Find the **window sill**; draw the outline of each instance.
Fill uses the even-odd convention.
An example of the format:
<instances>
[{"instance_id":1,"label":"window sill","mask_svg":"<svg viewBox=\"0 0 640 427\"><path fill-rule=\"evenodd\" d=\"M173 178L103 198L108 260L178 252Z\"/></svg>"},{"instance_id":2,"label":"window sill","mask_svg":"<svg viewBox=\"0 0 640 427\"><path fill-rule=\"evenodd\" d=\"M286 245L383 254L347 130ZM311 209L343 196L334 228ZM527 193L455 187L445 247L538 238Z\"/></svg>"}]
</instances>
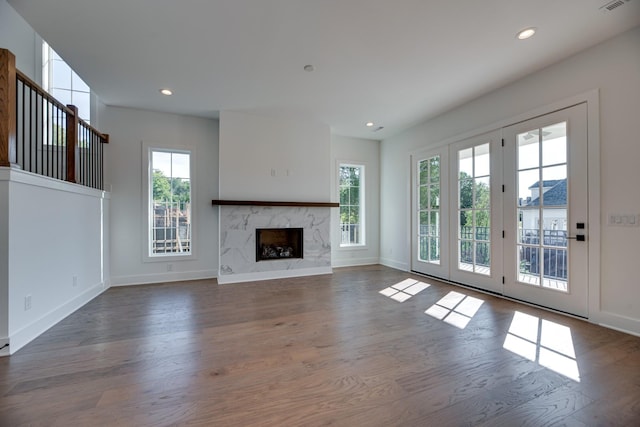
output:
<instances>
[{"instance_id":1,"label":"window sill","mask_svg":"<svg viewBox=\"0 0 640 427\"><path fill-rule=\"evenodd\" d=\"M181 254L161 255L151 256L147 255L144 257L143 262L153 263L160 262L165 262L186 261L195 260L196 258L192 252L188 254L184 254L180 255Z\"/></svg>"},{"instance_id":2,"label":"window sill","mask_svg":"<svg viewBox=\"0 0 640 427\"><path fill-rule=\"evenodd\" d=\"M353 244L351 245L339 245L337 249L337 250L341 251L362 250L367 250L370 248L365 244Z\"/></svg>"}]
</instances>

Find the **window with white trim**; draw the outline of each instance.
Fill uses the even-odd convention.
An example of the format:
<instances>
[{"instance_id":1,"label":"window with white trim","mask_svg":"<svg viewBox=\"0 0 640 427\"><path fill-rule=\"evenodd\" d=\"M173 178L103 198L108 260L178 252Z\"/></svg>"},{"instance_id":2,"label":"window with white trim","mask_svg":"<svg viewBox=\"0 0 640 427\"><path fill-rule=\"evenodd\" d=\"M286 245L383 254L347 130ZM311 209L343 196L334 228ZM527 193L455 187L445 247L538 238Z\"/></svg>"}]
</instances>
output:
<instances>
[{"instance_id":1,"label":"window with white trim","mask_svg":"<svg viewBox=\"0 0 640 427\"><path fill-rule=\"evenodd\" d=\"M348 164L339 164L339 187L340 219L340 234L341 232L340 246L352 246L365 244L364 238L365 234L364 221L364 165Z\"/></svg>"},{"instance_id":2,"label":"window with white trim","mask_svg":"<svg viewBox=\"0 0 640 427\"><path fill-rule=\"evenodd\" d=\"M191 152L184 150L149 148L148 209L149 216L148 227L149 236L148 243L148 257L154 257L192 255L192 209Z\"/></svg>"}]
</instances>

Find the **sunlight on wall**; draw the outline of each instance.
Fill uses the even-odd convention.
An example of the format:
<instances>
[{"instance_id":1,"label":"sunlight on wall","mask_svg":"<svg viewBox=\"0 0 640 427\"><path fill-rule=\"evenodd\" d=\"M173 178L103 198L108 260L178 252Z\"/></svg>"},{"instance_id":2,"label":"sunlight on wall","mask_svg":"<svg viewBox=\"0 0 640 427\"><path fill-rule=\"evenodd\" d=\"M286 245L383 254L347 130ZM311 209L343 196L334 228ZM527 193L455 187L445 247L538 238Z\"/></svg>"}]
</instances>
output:
<instances>
[{"instance_id":1,"label":"sunlight on wall","mask_svg":"<svg viewBox=\"0 0 640 427\"><path fill-rule=\"evenodd\" d=\"M443 321L459 328L464 329L485 301L453 291L451 291L445 296L424 312L435 318Z\"/></svg>"},{"instance_id":2,"label":"sunlight on wall","mask_svg":"<svg viewBox=\"0 0 640 427\"><path fill-rule=\"evenodd\" d=\"M417 281L413 279L407 279L396 284L382 290L379 293L390 298L395 300L399 302L403 302L425 289L431 285L421 282Z\"/></svg>"},{"instance_id":3,"label":"sunlight on wall","mask_svg":"<svg viewBox=\"0 0 640 427\"><path fill-rule=\"evenodd\" d=\"M503 348L556 372L575 381L580 382L579 371L572 339L571 331L569 327L516 311L504 343Z\"/></svg>"}]
</instances>

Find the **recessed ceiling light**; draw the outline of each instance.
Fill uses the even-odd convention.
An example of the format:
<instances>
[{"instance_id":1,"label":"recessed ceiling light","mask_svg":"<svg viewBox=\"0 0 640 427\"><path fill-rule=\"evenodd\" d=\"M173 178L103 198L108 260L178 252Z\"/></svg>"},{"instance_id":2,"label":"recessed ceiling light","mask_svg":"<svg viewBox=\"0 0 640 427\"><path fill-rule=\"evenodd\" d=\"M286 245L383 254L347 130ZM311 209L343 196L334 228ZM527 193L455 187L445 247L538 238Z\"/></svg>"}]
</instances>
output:
<instances>
[{"instance_id":1,"label":"recessed ceiling light","mask_svg":"<svg viewBox=\"0 0 640 427\"><path fill-rule=\"evenodd\" d=\"M165 88L161 89L160 88L160 93L166 96L169 96L173 94L172 90Z\"/></svg>"},{"instance_id":2,"label":"recessed ceiling light","mask_svg":"<svg viewBox=\"0 0 640 427\"><path fill-rule=\"evenodd\" d=\"M303 66L304 71L309 72L313 72L315 69L316 68L312 65L310 64Z\"/></svg>"},{"instance_id":3,"label":"recessed ceiling light","mask_svg":"<svg viewBox=\"0 0 640 427\"><path fill-rule=\"evenodd\" d=\"M367 122L366 125L368 127L373 127L374 125L374 123L372 122Z\"/></svg>"},{"instance_id":4,"label":"recessed ceiling light","mask_svg":"<svg viewBox=\"0 0 640 427\"><path fill-rule=\"evenodd\" d=\"M524 40L529 38L533 36L536 32L536 28L532 27L529 27L518 32L516 36L519 40Z\"/></svg>"}]
</instances>

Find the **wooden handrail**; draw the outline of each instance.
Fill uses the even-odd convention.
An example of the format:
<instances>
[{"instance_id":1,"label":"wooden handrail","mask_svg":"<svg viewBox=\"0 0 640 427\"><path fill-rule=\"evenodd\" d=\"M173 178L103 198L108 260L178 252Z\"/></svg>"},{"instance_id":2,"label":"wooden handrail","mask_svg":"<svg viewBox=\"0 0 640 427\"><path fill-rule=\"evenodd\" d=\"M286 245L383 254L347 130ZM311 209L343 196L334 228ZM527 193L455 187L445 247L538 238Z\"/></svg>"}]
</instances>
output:
<instances>
[{"instance_id":1,"label":"wooden handrail","mask_svg":"<svg viewBox=\"0 0 640 427\"><path fill-rule=\"evenodd\" d=\"M37 93L49 102L65 112L68 115L73 115L75 114L70 105L65 105L59 101L49 93L42 88L35 82L19 70L15 68L16 74L16 78L21 81L32 90ZM103 143L109 143L109 138L107 134L103 134L81 118L78 118L80 123L81 123L91 131L101 137Z\"/></svg>"},{"instance_id":2,"label":"wooden handrail","mask_svg":"<svg viewBox=\"0 0 640 427\"><path fill-rule=\"evenodd\" d=\"M9 51L5 49L0 49L0 166L10 167L16 163L16 83L16 79L15 56Z\"/></svg>"},{"instance_id":3,"label":"wooden handrail","mask_svg":"<svg viewBox=\"0 0 640 427\"><path fill-rule=\"evenodd\" d=\"M27 76L15 68L15 56L8 50L0 48L0 167L19 167L26 171L99 189L103 188L103 144L109 143L109 135L100 132L78 116L78 109L72 105L64 105Z\"/></svg>"}]
</instances>

